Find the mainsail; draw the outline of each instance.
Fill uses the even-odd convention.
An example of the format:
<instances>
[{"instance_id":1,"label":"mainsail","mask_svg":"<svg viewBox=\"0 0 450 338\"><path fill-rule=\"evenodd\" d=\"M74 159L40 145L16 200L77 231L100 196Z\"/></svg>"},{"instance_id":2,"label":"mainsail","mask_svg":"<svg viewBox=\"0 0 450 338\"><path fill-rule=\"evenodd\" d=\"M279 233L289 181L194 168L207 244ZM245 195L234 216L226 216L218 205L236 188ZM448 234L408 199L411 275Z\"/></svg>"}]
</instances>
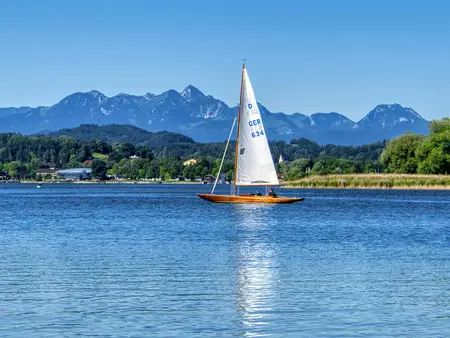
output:
<instances>
[{"instance_id":1,"label":"mainsail","mask_svg":"<svg viewBox=\"0 0 450 338\"><path fill-rule=\"evenodd\" d=\"M240 119L238 141L238 150L236 186L251 185L279 185L279 183L270 151L266 135L261 116L252 86L245 68L244 67L242 79L242 94L240 112Z\"/></svg>"}]
</instances>

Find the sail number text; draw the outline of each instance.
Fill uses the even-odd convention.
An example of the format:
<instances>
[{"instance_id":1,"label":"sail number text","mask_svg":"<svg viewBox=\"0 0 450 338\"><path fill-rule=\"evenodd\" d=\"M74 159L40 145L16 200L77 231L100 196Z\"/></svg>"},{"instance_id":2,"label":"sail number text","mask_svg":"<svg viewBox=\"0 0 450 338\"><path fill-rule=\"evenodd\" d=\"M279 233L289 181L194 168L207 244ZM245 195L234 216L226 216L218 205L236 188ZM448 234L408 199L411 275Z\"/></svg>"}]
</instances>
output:
<instances>
[{"instance_id":1,"label":"sail number text","mask_svg":"<svg viewBox=\"0 0 450 338\"><path fill-rule=\"evenodd\" d=\"M251 134L253 138L258 137L264 135L264 131L263 130L259 130L259 131L252 132Z\"/></svg>"},{"instance_id":2,"label":"sail number text","mask_svg":"<svg viewBox=\"0 0 450 338\"><path fill-rule=\"evenodd\" d=\"M250 120L248 123L249 126L251 127L255 127L259 126L260 128L260 130L253 131L251 134L253 138L258 137L264 135L264 131L262 129L262 124L260 119L255 119L257 120Z\"/></svg>"}]
</instances>

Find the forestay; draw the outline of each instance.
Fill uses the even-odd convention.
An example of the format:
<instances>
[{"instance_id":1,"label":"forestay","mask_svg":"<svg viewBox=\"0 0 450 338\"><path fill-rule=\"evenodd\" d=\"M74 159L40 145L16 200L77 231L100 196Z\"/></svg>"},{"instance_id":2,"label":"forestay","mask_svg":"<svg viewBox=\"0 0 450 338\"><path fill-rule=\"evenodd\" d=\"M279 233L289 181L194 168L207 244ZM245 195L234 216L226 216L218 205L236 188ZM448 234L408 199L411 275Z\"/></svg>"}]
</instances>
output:
<instances>
[{"instance_id":1,"label":"forestay","mask_svg":"<svg viewBox=\"0 0 450 338\"><path fill-rule=\"evenodd\" d=\"M242 97L240 113L240 120L238 144L239 148L238 153L237 178L236 185L278 185L279 183L270 151L266 134L260 113L252 86L245 68L243 69L242 90Z\"/></svg>"}]
</instances>

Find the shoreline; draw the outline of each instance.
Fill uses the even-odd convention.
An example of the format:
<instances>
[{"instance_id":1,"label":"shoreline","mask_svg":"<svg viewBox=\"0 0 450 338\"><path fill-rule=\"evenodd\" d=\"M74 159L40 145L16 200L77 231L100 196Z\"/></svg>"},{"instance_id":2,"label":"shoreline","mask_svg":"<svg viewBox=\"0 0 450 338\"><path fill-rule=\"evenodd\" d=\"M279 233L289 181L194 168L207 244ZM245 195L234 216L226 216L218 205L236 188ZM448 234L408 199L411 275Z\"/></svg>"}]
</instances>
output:
<instances>
[{"instance_id":1,"label":"shoreline","mask_svg":"<svg viewBox=\"0 0 450 338\"><path fill-rule=\"evenodd\" d=\"M129 185L140 184L150 184L148 185L157 184L176 184L197 185L201 185L204 183L198 182L190 182L182 181L178 182L176 181L172 182L168 181L91 181L87 180L73 181L63 181L65 180L57 181L47 181L25 180L18 181L10 181L0 182L1 183L16 184L20 183L21 184L125 184Z\"/></svg>"},{"instance_id":2,"label":"shoreline","mask_svg":"<svg viewBox=\"0 0 450 338\"><path fill-rule=\"evenodd\" d=\"M298 180L292 181L280 181L279 189L362 189L385 190L450 190L450 175L390 174L347 174L342 175L318 175L308 176ZM21 180L20 182L14 181L1 182L11 184L15 183L32 184L74 184L131 185L203 185L202 182L174 181L134 181L130 180L122 181L113 180L107 181L94 181L90 180L74 181L66 181L62 180L56 181Z\"/></svg>"},{"instance_id":3,"label":"shoreline","mask_svg":"<svg viewBox=\"0 0 450 338\"><path fill-rule=\"evenodd\" d=\"M285 189L328 189L339 190L337 189L346 190L442 190L450 190L449 186L438 185L434 186L396 186L390 187L368 186L310 186L296 186L288 184L285 184L279 187Z\"/></svg>"}]
</instances>

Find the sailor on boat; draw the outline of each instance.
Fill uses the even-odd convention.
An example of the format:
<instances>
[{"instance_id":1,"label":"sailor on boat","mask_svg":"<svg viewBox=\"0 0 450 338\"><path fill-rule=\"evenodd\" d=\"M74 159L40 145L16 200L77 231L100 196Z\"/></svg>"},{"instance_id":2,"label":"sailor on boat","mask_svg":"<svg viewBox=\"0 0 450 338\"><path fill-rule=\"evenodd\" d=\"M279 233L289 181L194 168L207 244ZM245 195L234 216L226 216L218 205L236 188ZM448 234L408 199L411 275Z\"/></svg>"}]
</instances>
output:
<instances>
[{"instance_id":1,"label":"sailor on boat","mask_svg":"<svg viewBox=\"0 0 450 338\"><path fill-rule=\"evenodd\" d=\"M268 195L269 196L271 196L275 198L279 196L273 191L275 190L271 189L270 188Z\"/></svg>"}]
</instances>

